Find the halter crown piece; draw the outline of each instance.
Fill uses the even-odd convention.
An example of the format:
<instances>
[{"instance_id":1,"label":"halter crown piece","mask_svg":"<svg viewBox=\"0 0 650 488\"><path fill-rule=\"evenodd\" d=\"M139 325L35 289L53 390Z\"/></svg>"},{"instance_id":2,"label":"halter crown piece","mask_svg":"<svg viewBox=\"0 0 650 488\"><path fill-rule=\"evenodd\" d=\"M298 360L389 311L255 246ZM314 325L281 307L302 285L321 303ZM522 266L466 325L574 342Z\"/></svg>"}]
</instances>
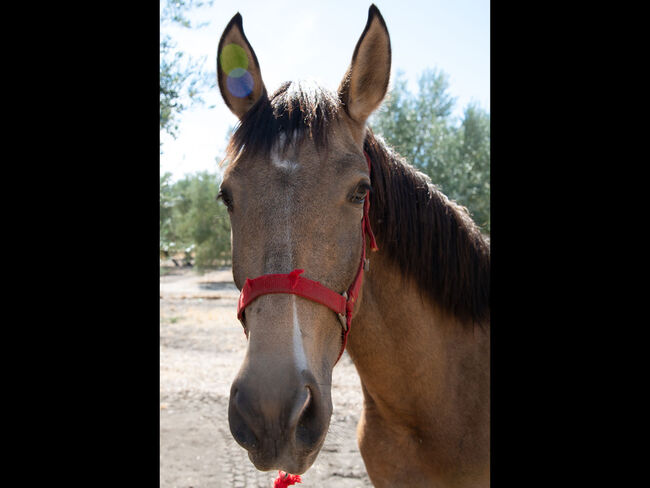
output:
<instances>
[{"instance_id":1,"label":"halter crown piece","mask_svg":"<svg viewBox=\"0 0 650 488\"><path fill-rule=\"evenodd\" d=\"M345 348L350 327L355 303L357 299L362 284L364 271L367 267L365 238L368 234L372 251L377 251L378 247L369 221L369 208L370 204L368 191L364 203L363 218L361 223L362 245L362 252L361 261L355 278L347 291L341 294L330 289L318 282L300 276L304 269L295 269L287 274L266 274L253 279L247 279L241 291L238 303L237 316L246 331L243 319L243 313L246 307L258 297L267 294L274 294L278 293L293 294L312 300L329 308L337 314L343 328L342 345L337 361L339 360ZM371 163L369 155L364 151L369 170L371 170Z\"/></svg>"}]
</instances>

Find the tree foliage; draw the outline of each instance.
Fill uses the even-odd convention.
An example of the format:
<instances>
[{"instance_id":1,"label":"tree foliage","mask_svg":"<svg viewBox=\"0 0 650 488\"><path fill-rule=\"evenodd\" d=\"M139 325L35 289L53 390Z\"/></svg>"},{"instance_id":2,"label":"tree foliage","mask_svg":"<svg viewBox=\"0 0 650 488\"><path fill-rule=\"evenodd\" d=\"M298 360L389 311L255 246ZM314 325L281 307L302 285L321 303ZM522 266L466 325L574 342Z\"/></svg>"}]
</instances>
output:
<instances>
[{"instance_id":1,"label":"tree foliage","mask_svg":"<svg viewBox=\"0 0 650 488\"><path fill-rule=\"evenodd\" d=\"M212 1L182 0L162 0L160 20L161 27L160 50L160 129L175 138L178 132L178 117L184 110L193 105L205 103L201 95L204 90L214 88L216 76L214 71L204 70L205 59L194 59L178 49L170 34L164 32L165 27L172 25L188 29L204 27L207 23L194 25L187 15L194 9L212 5Z\"/></svg>"},{"instance_id":2,"label":"tree foliage","mask_svg":"<svg viewBox=\"0 0 650 488\"><path fill-rule=\"evenodd\" d=\"M160 235L161 255L171 257L183 252L187 260L191 255L198 269L202 270L227 263L230 259L230 225L227 209L215 200L219 190L220 179L217 175L204 171L187 176L173 184L169 184L169 172L161 177L160 200Z\"/></svg>"},{"instance_id":3,"label":"tree foliage","mask_svg":"<svg viewBox=\"0 0 650 488\"><path fill-rule=\"evenodd\" d=\"M431 177L432 181L450 198L467 207L475 221L488 234L490 229L490 115L474 103L466 105L460 125L453 120L452 113L456 100L448 94L448 78L443 72L436 70L426 70L419 76L417 93L413 94L408 89L403 73L398 73L389 96L379 111L371 118L370 123L375 133L379 134L409 162Z\"/></svg>"},{"instance_id":4,"label":"tree foliage","mask_svg":"<svg viewBox=\"0 0 650 488\"><path fill-rule=\"evenodd\" d=\"M175 251L175 246L178 239L175 234L173 214L175 201L173 188L170 183L171 173L166 173L160 176L160 248L161 256L167 256Z\"/></svg>"}]
</instances>

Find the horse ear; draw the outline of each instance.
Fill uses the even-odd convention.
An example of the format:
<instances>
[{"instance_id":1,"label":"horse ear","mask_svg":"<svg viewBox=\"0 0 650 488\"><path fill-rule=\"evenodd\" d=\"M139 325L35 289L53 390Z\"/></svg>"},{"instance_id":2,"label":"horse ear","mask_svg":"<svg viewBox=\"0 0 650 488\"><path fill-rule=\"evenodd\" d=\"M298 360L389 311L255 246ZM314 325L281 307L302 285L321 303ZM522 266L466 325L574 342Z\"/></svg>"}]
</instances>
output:
<instances>
[{"instance_id":1,"label":"horse ear","mask_svg":"<svg viewBox=\"0 0 650 488\"><path fill-rule=\"evenodd\" d=\"M386 94L390 77L391 59L391 50L389 34L384 20L376 6L372 4L369 10L367 23L354 51L351 63L338 89L340 99L343 104L348 115L359 124L363 125L372 112L378 107Z\"/></svg>"},{"instance_id":2,"label":"horse ear","mask_svg":"<svg viewBox=\"0 0 650 488\"><path fill-rule=\"evenodd\" d=\"M218 46L217 63L217 75L219 87L225 103L236 116L241 119L244 115L262 96L266 97L266 90L263 83L257 58L244 33L241 14L237 13L231 20L224 30Z\"/></svg>"}]
</instances>

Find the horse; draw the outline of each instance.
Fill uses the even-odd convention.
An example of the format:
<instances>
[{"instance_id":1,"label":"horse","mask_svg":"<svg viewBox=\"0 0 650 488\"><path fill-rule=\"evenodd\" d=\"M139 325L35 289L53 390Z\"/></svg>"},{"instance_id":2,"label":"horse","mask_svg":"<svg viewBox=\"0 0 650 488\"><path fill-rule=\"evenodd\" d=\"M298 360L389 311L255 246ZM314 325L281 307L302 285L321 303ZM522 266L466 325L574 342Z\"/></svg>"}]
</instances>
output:
<instances>
[{"instance_id":1,"label":"horse","mask_svg":"<svg viewBox=\"0 0 650 488\"><path fill-rule=\"evenodd\" d=\"M241 293L237 312L247 338L246 355L230 390L228 413L230 432L258 470L303 474L314 462L324 442L332 413L331 390L332 371L345 347L358 372L364 399L357 431L359 449L371 482L377 487L489 487L490 459L490 241L473 221L467 209L444 195L429 177L415 169L367 126L368 117L380 106L389 88L391 47L387 25L374 3L349 65L336 92L310 82L285 82L269 96L265 87L256 55L244 33L241 14L237 13L227 25L218 43L217 74L219 88L226 105L240 119L226 150L224 173L218 197L226 205L231 223L232 269L234 281Z\"/></svg>"}]
</instances>

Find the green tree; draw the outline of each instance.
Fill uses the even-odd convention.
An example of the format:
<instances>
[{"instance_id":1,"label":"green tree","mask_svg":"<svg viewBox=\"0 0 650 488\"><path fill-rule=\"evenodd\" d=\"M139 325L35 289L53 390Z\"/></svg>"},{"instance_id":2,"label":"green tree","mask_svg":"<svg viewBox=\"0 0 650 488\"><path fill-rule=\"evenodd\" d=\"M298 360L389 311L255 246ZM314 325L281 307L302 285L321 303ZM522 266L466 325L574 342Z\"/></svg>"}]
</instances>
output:
<instances>
[{"instance_id":1,"label":"green tree","mask_svg":"<svg viewBox=\"0 0 650 488\"><path fill-rule=\"evenodd\" d=\"M172 234L176 240L175 248L181 250L185 249L190 250L194 255L196 267L201 270L222 264L230 260L230 223L226 208L215 200L219 190L219 177L215 174L204 171L187 176L173 185L172 191L174 202L171 218L173 222L173 230Z\"/></svg>"},{"instance_id":2,"label":"green tree","mask_svg":"<svg viewBox=\"0 0 650 488\"><path fill-rule=\"evenodd\" d=\"M460 124L453 120L452 113L456 100L448 94L448 76L440 70L425 70L418 79L418 91L414 94L409 91L403 72L397 73L391 92L380 110L371 118L370 123L375 133L382 135L386 141L390 145L409 162L431 177L432 181L450 198L467 207L475 221L488 234L490 230L490 185L490 116L476 104L469 104L465 109Z\"/></svg>"},{"instance_id":3,"label":"green tree","mask_svg":"<svg viewBox=\"0 0 650 488\"><path fill-rule=\"evenodd\" d=\"M178 132L178 117L184 110L193 105L205 103L201 95L205 89L213 89L216 85L216 75L214 71L205 70L205 58L197 60L176 49L176 44L169 33L164 32L165 27L172 25L180 26L188 29L205 27L207 23L193 25L188 16L191 11L206 6L211 6L213 1L187 0L162 0L161 5L160 23L161 27L160 50L160 129L175 138Z\"/></svg>"},{"instance_id":4,"label":"green tree","mask_svg":"<svg viewBox=\"0 0 650 488\"><path fill-rule=\"evenodd\" d=\"M475 221L489 234L490 228L490 116L476 104L472 103L465 108L463 117L460 127L454 131L454 135L447 147L446 161L451 170L449 181L445 184L449 189L449 197L468 207Z\"/></svg>"},{"instance_id":5,"label":"green tree","mask_svg":"<svg viewBox=\"0 0 650 488\"><path fill-rule=\"evenodd\" d=\"M175 236L172 215L173 211L174 199L172 188L170 181L171 173L166 173L160 176L160 251L161 257L166 257L173 253L175 244L177 239Z\"/></svg>"}]
</instances>

